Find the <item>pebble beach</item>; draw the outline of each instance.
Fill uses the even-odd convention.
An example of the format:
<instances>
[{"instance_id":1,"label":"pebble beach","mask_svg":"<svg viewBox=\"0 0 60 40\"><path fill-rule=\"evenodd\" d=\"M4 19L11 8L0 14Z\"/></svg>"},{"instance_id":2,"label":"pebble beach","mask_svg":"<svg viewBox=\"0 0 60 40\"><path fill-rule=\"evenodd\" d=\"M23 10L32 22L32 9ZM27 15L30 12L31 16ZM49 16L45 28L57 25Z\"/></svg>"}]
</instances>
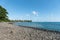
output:
<instances>
[{"instance_id":1,"label":"pebble beach","mask_svg":"<svg viewBox=\"0 0 60 40\"><path fill-rule=\"evenodd\" d=\"M0 22L0 40L60 40L60 33L48 31L40 30L32 28L25 27L21 27L11 24L4 22Z\"/></svg>"}]
</instances>

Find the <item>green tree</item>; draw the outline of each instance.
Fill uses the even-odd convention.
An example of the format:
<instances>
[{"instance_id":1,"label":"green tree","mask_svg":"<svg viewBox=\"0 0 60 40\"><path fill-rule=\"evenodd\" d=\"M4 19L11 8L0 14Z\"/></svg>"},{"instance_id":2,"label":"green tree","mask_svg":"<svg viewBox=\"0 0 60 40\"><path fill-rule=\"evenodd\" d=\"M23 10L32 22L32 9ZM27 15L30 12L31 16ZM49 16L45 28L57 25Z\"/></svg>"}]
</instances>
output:
<instances>
[{"instance_id":1,"label":"green tree","mask_svg":"<svg viewBox=\"0 0 60 40\"><path fill-rule=\"evenodd\" d=\"M3 21L9 21L8 18L7 14L8 14L7 10L1 6L0 7L0 22Z\"/></svg>"}]
</instances>

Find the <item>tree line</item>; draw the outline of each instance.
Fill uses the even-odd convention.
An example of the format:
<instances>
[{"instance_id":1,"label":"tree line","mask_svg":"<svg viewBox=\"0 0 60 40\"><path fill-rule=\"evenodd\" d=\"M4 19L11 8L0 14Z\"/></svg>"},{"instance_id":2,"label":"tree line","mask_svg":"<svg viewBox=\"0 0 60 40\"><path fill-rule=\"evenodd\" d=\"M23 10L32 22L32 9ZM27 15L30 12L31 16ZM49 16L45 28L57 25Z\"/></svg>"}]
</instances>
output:
<instances>
[{"instance_id":1,"label":"tree line","mask_svg":"<svg viewBox=\"0 0 60 40\"><path fill-rule=\"evenodd\" d=\"M32 22L32 20L9 20L8 15L7 17L8 13L7 10L1 6L0 7L0 22Z\"/></svg>"},{"instance_id":2,"label":"tree line","mask_svg":"<svg viewBox=\"0 0 60 40\"><path fill-rule=\"evenodd\" d=\"M32 22L32 20L9 20L12 22Z\"/></svg>"},{"instance_id":3,"label":"tree line","mask_svg":"<svg viewBox=\"0 0 60 40\"><path fill-rule=\"evenodd\" d=\"M7 10L1 6L0 7L0 22L6 21L5 22L9 21L7 14L8 14Z\"/></svg>"}]
</instances>

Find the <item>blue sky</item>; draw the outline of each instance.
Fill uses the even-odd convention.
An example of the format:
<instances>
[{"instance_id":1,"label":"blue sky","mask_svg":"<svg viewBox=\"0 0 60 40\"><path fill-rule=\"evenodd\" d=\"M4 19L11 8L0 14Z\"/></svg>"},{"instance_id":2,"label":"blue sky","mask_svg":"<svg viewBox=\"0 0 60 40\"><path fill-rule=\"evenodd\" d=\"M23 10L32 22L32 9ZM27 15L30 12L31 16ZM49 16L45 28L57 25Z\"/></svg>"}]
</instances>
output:
<instances>
[{"instance_id":1,"label":"blue sky","mask_svg":"<svg viewBox=\"0 0 60 40\"><path fill-rule=\"evenodd\" d=\"M8 15L9 19L13 20L17 19L18 20L22 19L20 20L29 20L43 22L58 22L56 21L60 22L60 0L0 0L0 5L4 7L6 10L7 8L7 10L9 14Z\"/></svg>"}]
</instances>

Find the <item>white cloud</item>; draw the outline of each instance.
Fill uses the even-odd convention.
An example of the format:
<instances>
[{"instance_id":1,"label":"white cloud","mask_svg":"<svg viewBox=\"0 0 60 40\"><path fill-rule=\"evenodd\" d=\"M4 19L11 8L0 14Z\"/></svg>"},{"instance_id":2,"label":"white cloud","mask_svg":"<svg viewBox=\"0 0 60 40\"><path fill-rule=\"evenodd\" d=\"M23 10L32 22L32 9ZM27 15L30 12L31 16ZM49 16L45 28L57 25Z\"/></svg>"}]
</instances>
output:
<instances>
[{"instance_id":1,"label":"white cloud","mask_svg":"<svg viewBox=\"0 0 60 40\"><path fill-rule=\"evenodd\" d=\"M38 12L36 11L32 11L33 15L38 16Z\"/></svg>"}]
</instances>

